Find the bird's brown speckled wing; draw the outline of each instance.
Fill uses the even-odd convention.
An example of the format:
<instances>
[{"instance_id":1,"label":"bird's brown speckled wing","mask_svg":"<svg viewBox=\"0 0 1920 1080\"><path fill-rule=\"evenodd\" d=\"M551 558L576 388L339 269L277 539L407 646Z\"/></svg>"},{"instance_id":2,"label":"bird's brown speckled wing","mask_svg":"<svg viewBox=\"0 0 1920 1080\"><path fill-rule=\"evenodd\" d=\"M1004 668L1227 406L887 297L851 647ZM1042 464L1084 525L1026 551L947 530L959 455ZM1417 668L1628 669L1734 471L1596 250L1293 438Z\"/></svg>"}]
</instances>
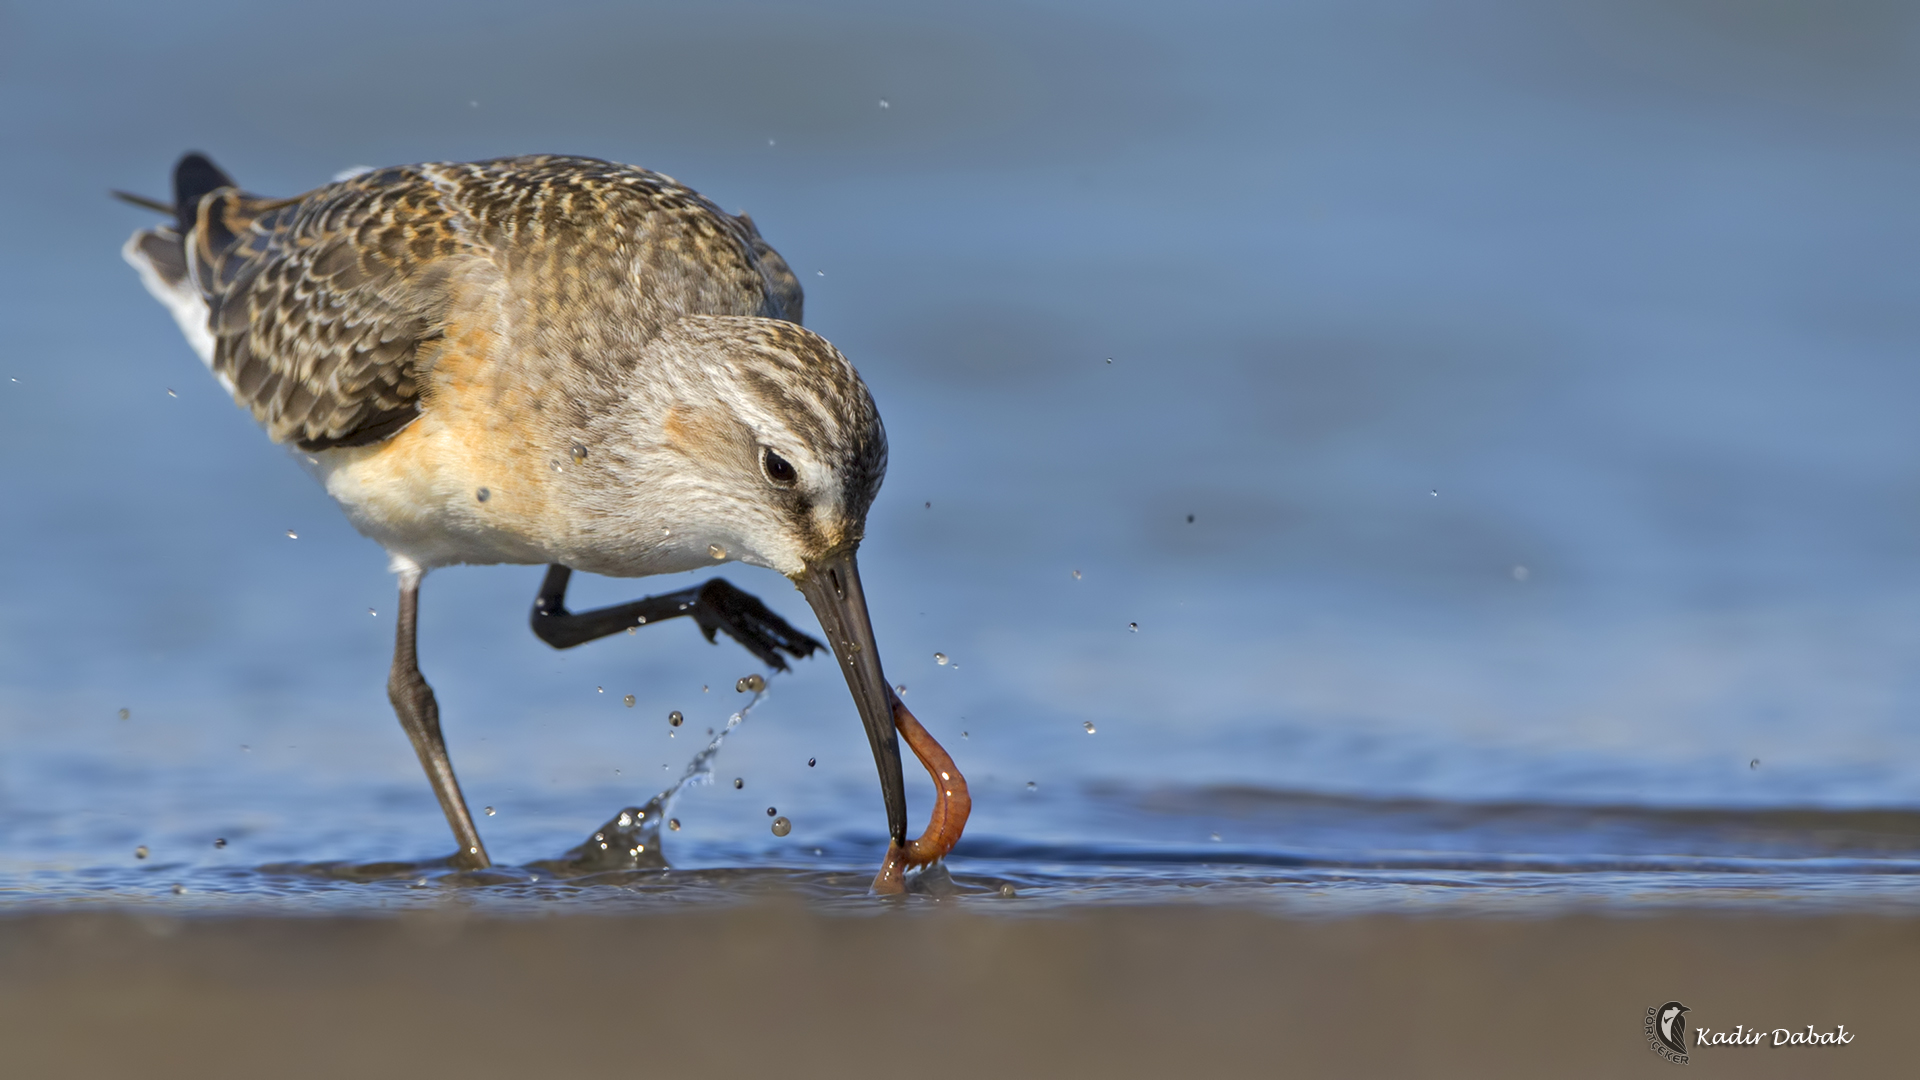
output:
<instances>
[{"instance_id":1,"label":"bird's brown speckled wing","mask_svg":"<svg viewBox=\"0 0 1920 1080\"><path fill-rule=\"evenodd\" d=\"M421 345L441 335L447 279L463 257L474 257L474 245L459 230L434 187L417 169L403 168L368 174L295 200L262 200L225 187L202 197L186 245L194 280L208 304L208 323L216 344L210 366L274 439L311 450L375 442L402 428L417 414L421 387L416 362Z\"/></svg>"},{"instance_id":2,"label":"bird's brown speckled wing","mask_svg":"<svg viewBox=\"0 0 1920 1080\"><path fill-rule=\"evenodd\" d=\"M404 427L420 410L435 341L446 334L452 282L477 264L497 296L512 362L567 365L577 374L611 386L644 342L684 314L757 315L799 321L803 300L799 282L747 218L727 215L689 189L648 170L582 158L541 156L472 163L407 166L370 172L291 200L265 200L225 186L200 197L184 246L194 282L206 301L215 348L209 364L275 440L312 450L377 442Z\"/></svg>"}]
</instances>

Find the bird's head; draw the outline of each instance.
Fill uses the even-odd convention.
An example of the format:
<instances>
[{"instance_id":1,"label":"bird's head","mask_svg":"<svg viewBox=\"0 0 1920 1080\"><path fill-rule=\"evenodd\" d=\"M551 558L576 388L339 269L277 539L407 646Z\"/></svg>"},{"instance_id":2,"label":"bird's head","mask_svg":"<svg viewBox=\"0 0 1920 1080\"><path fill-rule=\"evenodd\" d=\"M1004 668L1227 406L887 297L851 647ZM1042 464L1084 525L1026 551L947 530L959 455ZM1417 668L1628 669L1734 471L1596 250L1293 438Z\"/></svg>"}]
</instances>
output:
<instances>
[{"instance_id":1,"label":"bird's head","mask_svg":"<svg viewBox=\"0 0 1920 1080\"><path fill-rule=\"evenodd\" d=\"M647 503L613 516L657 532L640 540L665 549L664 570L734 560L776 569L794 582L815 610L850 687L875 753L893 837L905 837L904 786L888 691L858 573L856 553L887 466L887 437L870 393L852 364L826 340L793 323L766 318L701 316L681 319L649 344L624 393L637 407L623 412L631 429L610 440L631 455L636 481L629 489Z\"/></svg>"}]
</instances>

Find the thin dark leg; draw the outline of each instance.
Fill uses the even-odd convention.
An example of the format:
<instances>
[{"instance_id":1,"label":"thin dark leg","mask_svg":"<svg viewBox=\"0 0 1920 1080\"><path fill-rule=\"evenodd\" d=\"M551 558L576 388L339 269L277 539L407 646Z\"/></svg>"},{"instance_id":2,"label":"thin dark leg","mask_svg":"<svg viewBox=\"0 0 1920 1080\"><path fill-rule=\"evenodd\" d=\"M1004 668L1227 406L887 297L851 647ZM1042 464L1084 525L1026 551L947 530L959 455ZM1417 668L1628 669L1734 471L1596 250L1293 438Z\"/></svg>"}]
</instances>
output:
<instances>
[{"instance_id":1,"label":"thin dark leg","mask_svg":"<svg viewBox=\"0 0 1920 1080\"><path fill-rule=\"evenodd\" d=\"M422 575L418 570L402 571L395 653L389 681L389 698L417 754L461 848L452 861L458 866L471 869L486 868L491 864L465 802L443 741L436 698L417 666L416 640L419 587Z\"/></svg>"},{"instance_id":2,"label":"thin dark leg","mask_svg":"<svg viewBox=\"0 0 1920 1080\"><path fill-rule=\"evenodd\" d=\"M530 621L534 633L553 648L565 649L628 629L681 616L693 617L709 642L716 642L716 632L724 631L776 671L789 668L780 651L801 659L824 647L819 641L791 626L754 597L717 578L688 589L577 614L567 611L564 600L572 569L562 565L551 565L535 602Z\"/></svg>"}]
</instances>

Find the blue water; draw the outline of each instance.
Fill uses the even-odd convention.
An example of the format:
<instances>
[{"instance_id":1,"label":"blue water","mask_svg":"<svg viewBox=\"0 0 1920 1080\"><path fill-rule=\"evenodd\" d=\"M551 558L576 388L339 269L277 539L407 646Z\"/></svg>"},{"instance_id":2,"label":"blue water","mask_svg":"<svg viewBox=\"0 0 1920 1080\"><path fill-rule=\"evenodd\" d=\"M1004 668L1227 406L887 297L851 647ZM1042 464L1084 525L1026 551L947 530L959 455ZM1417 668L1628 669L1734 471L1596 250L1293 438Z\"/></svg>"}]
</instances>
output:
<instances>
[{"instance_id":1,"label":"blue water","mask_svg":"<svg viewBox=\"0 0 1920 1080\"><path fill-rule=\"evenodd\" d=\"M0 192L12 215L0 245L0 904L91 898L371 906L410 902L462 883L435 872L367 882L259 867L434 857L450 842L384 694L394 590L381 553L222 395L116 253L146 215L106 200L107 187L162 194L173 157L200 147L258 192L297 193L352 165L569 150L652 166L753 217L804 279L808 319L861 367L888 423L893 463L861 556L888 673L974 781L977 813L951 870L987 898L1175 898L1199 893L1283 904L1820 902L1912 905L1920 836L1903 818L1785 817L1747 831L1677 809L1920 810L1920 367L1920 142L1920 11L1894 2L1121 5L717 5L667 12L622 5L330 5L322 17L233 5L51 5L0 13ZM752 657L674 624L556 654L525 631L538 568L459 568L426 582L421 648L463 782L496 858L515 866L555 855L667 783L734 708ZM719 759L728 782L689 794L667 851L699 899L757 877L856 896L882 838L871 760L838 673L815 661L783 677ZM805 626L806 604L773 574L732 566L723 573ZM519 883L475 895L627 897L638 886ZM575 608L683 586L576 578ZM769 805L796 823L787 839L767 833Z\"/></svg>"}]
</instances>

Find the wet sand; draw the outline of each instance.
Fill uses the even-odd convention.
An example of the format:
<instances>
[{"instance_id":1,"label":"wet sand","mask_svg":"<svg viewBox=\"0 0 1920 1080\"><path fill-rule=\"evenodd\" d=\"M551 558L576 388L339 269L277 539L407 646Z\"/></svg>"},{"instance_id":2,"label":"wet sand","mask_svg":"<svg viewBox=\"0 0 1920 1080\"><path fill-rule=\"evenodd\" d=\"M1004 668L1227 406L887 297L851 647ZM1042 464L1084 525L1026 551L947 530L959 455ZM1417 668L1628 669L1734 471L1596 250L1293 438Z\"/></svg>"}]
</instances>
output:
<instances>
[{"instance_id":1,"label":"wet sand","mask_svg":"<svg viewBox=\"0 0 1920 1080\"><path fill-rule=\"evenodd\" d=\"M1213 907L1097 908L1009 918L935 909L928 902L872 915L828 914L777 901L724 911L507 919L450 911L392 917L180 918L119 913L20 914L0 920L0 1074L22 1077L855 1076L1103 1076L1607 1077L1676 1075L1641 1034L1646 1008L1676 998L1697 1026L1845 1026L1857 1038L1847 1047L1707 1047L1678 1076L1912 1076L1920 920L1872 915L1781 917L1708 912L1515 919L1374 916L1316 920Z\"/></svg>"}]
</instances>

